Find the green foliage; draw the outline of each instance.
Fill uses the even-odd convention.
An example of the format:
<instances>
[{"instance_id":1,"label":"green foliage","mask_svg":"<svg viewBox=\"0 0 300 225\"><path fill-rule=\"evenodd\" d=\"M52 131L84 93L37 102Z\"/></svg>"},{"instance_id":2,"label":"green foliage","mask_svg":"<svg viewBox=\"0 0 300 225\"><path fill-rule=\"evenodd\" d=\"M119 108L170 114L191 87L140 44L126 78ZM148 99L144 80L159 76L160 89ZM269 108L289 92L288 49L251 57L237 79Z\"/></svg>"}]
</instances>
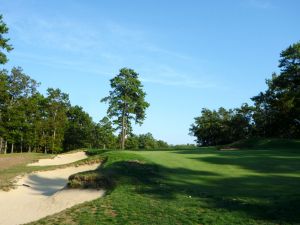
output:
<instances>
[{"instance_id":1,"label":"green foliage","mask_svg":"<svg viewBox=\"0 0 300 225\"><path fill-rule=\"evenodd\" d=\"M69 150L83 148L91 147L91 144L93 139L92 134L93 136L93 131L95 126L93 122L91 117L85 112L83 111L82 107L80 107L76 105L69 108L67 112L67 116L68 120L66 130L65 128L64 141L64 150Z\"/></svg>"},{"instance_id":2,"label":"green foliage","mask_svg":"<svg viewBox=\"0 0 300 225\"><path fill-rule=\"evenodd\" d=\"M39 152L49 152L56 153L65 150L88 147L99 147L96 142L106 143L108 147L113 147L116 139L113 133L113 129L109 125L109 120L105 125L103 120L100 124L95 124L90 117L81 107L77 106L71 107L68 95L64 93L59 89L48 88L46 97L37 91L38 83L23 72L21 68L13 67L10 74L5 70L0 71L0 153L30 151ZM101 132L98 132L100 128Z\"/></svg>"},{"instance_id":3,"label":"green foliage","mask_svg":"<svg viewBox=\"0 0 300 225\"><path fill-rule=\"evenodd\" d=\"M198 145L207 146L216 145L230 143L242 139L247 138L251 133L251 123L252 107L250 107L245 103L241 108L232 110L227 110L220 107L218 111L206 109L202 109L201 117L195 117L195 122L190 129L190 133L196 137Z\"/></svg>"},{"instance_id":4,"label":"green foliage","mask_svg":"<svg viewBox=\"0 0 300 225\"><path fill-rule=\"evenodd\" d=\"M25 106L28 104L28 100L37 93L37 89L38 83L25 74L23 72L21 68L15 68L15 67L11 70L11 74L4 70L2 70L1 75L1 102L0 115L1 113L0 124L1 129L0 138L0 153L4 146L3 139L11 143L11 152L15 151L14 150L14 144L18 143L23 147L23 142L26 132L30 126L30 123L28 123L27 113L29 109Z\"/></svg>"},{"instance_id":5,"label":"green foliage","mask_svg":"<svg viewBox=\"0 0 300 225\"><path fill-rule=\"evenodd\" d=\"M125 149L131 149L135 150L140 149L140 150L153 149L165 149L169 147L168 143L165 142L161 140L156 140L151 133L147 132L149 133L137 135L132 134L127 138L125 147L127 148Z\"/></svg>"},{"instance_id":6,"label":"green foliage","mask_svg":"<svg viewBox=\"0 0 300 225\"><path fill-rule=\"evenodd\" d=\"M200 149L194 144L181 144L177 145L170 146L171 148L171 149L186 150L193 150Z\"/></svg>"},{"instance_id":7,"label":"green foliage","mask_svg":"<svg viewBox=\"0 0 300 225\"><path fill-rule=\"evenodd\" d=\"M154 138L151 133L145 133L147 134L143 134L139 135L139 148L142 149L154 149L158 147L157 145L157 141Z\"/></svg>"},{"instance_id":8,"label":"green foliage","mask_svg":"<svg viewBox=\"0 0 300 225\"><path fill-rule=\"evenodd\" d=\"M6 35L8 33L9 29L6 24L5 24L3 20L3 16L1 14L0 16L0 64L4 64L8 61L7 57L3 51L2 52L2 48L4 51L9 52L14 49L13 48L12 45L11 45L8 43L10 39L9 38L5 38L4 35Z\"/></svg>"},{"instance_id":9,"label":"green foliage","mask_svg":"<svg viewBox=\"0 0 300 225\"><path fill-rule=\"evenodd\" d=\"M62 149L62 145L64 138L64 134L67 122L67 113L69 105L70 107L69 96L66 94L61 92L61 90L59 89L48 88L47 91L47 108L49 131L51 142L51 147L52 151L61 151Z\"/></svg>"},{"instance_id":10,"label":"green foliage","mask_svg":"<svg viewBox=\"0 0 300 225\"><path fill-rule=\"evenodd\" d=\"M112 123L109 119L108 117L105 117L101 119L99 123L94 126L93 135L93 139L92 144L94 148L111 149L116 148L118 147L117 138L114 134L115 129L113 127Z\"/></svg>"},{"instance_id":11,"label":"green foliage","mask_svg":"<svg viewBox=\"0 0 300 225\"><path fill-rule=\"evenodd\" d=\"M254 106L250 107L244 104L241 108L227 111L221 107L218 111L206 109L202 109L201 116L195 118L195 123L191 125L190 133L197 138L197 143L204 146L211 145L218 145L232 142L251 137L276 138L300 138L300 49L300 41L290 46L280 54L279 67L282 71L278 74L273 74L271 79L267 80L268 89L251 98L254 102Z\"/></svg>"},{"instance_id":12,"label":"green foliage","mask_svg":"<svg viewBox=\"0 0 300 225\"><path fill-rule=\"evenodd\" d=\"M134 134L132 134L129 136L128 137L125 144L125 148L128 149L139 149L139 136Z\"/></svg>"},{"instance_id":13,"label":"green foliage","mask_svg":"<svg viewBox=\"0 0 300 225\"><path fill-rule=\"evenodd\" d=\"M296 138L300 138L300 117L299 119L300 111L300 42L299 42L288 47L286 50L282 51L279 67L281 70L280 74L273 74L271 79L267 81L268 89L251 99L255 102L256 109L253 117L256 125L256 134L263 137L275 137Z\"/></svg>"},{"instance_id":14,"label":"green foliage","mask_svg":"<svg viewBox=\"0 0 300 225\"><path fill-rule=\"evenodd\" d=\"M113 122L121 132L121 148L124 149L125 147L125 143L126 135L131 133L131 122L133 119L136 123L141 125L146 116L145 111L149 106L149 103L145 101L146 93L142 90L143 86L138 78L138 74L134 70L126 68L122 68L117 76L110 80L110 84L112 89L109 93L109 95L101 100L103 102L107 102L109 106L107 112L109 118L114 118Z\"/></svg>"}]
</instances>

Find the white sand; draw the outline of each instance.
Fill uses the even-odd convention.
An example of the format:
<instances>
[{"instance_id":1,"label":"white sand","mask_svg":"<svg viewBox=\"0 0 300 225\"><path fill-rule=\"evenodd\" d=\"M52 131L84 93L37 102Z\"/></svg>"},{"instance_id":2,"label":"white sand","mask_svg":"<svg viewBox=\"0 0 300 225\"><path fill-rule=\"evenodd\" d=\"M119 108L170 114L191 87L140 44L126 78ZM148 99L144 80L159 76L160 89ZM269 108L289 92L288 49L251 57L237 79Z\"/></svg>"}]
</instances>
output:
<instances>
[{"instance_id":1,"label":"white sand","mask_svg":"<svg viewBox=\"0 0 300 225\"><path fill-rule=\"evenodd\" d=\"M83 159L87 158L87 155L85 154L86 153L82 151L81 152L62 154L58 155L51 159L41 159L37 162L29 164L27 165L30 166L46 166L57 165L61 165L70 163Z\"/></svg>"},{"instance_id":2,"label":"white sand","mask_svg":"<svg viewBox=\"0 0 300 225\"><path fill-rule=\"evenodd\" d=\"M104 195L104 190L88 190L68 189L64 189L70 175L83 171L94 170L100 165L99 164L85 165L77 167L71 167L49 171L44 171L28 174L20 178L17 183L17 188L8 192L0 191L0 225L10 225L21 224L31 222L52 214L59 212L65 209L84 202L93 200ZM29 185L31 187L23 186L23 184Z\"/></svg>"}]
</instances>

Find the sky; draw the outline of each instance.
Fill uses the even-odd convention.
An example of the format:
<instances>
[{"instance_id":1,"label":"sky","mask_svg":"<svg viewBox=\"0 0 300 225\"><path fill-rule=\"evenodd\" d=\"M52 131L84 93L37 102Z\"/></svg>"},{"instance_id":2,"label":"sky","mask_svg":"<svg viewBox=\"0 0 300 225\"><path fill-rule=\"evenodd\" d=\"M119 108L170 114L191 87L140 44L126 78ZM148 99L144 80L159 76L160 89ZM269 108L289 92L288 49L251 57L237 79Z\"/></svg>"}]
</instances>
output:
<instances>
[{"instance_id":1,"label":"sky","mask_svg":"<svg viewBox=\"0 0 300 225\"><path fill-rule=\"evenodd\" d=\"M110 79L118 74L119 68L128 67L138 72L147 94L146 99L151 105L147 110L147 117L142 126L134 126L134 134L151 132L155 138L164 140L171 144L194 143L195 138L189 135L189 129L195 117L200 115L202 108L216 109L220 107L235 108L246 102L251 104L250 98L267 88L264 80L271 77L272 72L278 71L279 53L290 45L300 40L300 0L212 0L208 1L192 0L179 1L173 0L112 0L108 1L58 0L0 0L0 13L10 29L8 36L15 50L8 54L9 62L2 67L9 69L16 65L22 67L25 73L41 83L39 90L44 94L48 87L60 88L63 92L68 93L72 104L81 106L97 122L106 115L107 106L99 100L108 95L110 88Z\"/></svg>"}]
</instances>

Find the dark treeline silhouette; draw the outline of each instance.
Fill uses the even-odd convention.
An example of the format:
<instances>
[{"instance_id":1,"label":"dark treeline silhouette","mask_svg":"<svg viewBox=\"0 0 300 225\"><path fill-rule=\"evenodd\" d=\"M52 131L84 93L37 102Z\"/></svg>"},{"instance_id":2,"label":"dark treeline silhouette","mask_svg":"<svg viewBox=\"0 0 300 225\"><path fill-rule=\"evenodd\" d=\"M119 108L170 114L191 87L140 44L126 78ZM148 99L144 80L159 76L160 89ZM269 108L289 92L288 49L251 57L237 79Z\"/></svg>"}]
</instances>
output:
<instances>
[{"instance_id":1,"label":"dark treeline silhouette","mask_svg":"<svg viewBox=\"0 0 300 225\"><path fill-rule=\"evenodd\" d=\"M202 109L200 116L196 118L190 129L190 134L195 136L198 144L204 146L226 144L251 137L276 138L300 138L300 41L290 46L280 54L279 66L280 70L279 74L273 73L271 78L266 81L268 86L267 90L251 98L255 105L243 104L240 108L226 110L222 107L217 110Z\"/></svg>"}]
</instances>

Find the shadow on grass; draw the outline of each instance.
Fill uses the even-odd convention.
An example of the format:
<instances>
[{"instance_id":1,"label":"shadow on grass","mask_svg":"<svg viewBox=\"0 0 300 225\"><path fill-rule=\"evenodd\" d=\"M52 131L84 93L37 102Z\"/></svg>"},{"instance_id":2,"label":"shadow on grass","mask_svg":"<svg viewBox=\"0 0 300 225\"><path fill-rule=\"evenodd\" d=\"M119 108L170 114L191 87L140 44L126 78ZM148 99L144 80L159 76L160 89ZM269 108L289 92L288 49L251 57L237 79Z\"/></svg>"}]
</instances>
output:
<instances>
[{"instance_id":1,"label":"shadow on grass","mask_svg":"<svg viewBox=\"0 0 300 225\"><path fill-rule=\"evenodd\" d=\"M259 158L238 156L233 160L219 157L212 158L208 157L197 158L195 159L222 165L227 164L236 165L261 172L266 172L258 175L245 176L241 177L225 177L213 172L201 171L197 171L184 168L167 168L161 165L144 163L139 161L121 161L115 162L106 167L101 169L101 173L105 174L115 180L117 185L121 184L128 186L130 190L140 194L147 195L152 198L161 199L175 199L179 196L190 196L195 201L203 201L207 202L210 208L225 209L229 211L239 211L247 214L253 218L265 220L274 221L281 223L287 222L300 223L300 178L295 176L277 175L268 174L267 169ZM277 161L273 159L274 164L268 165L274 167L273 172L280 173L281 170L288 172L300 169L293 158L284 159L284 164L282 166L276 165ZM258 163L262 163L261 167L257 168Z\"/></svg>"},{"instance_id":2,"label":"shadow on grass","mask_svg":"<svg viewBox=\"0 0 300 225\"><path fill-rule=\"evenodd\" d=\"M274 155L274 153L268 151L258 154L257 153L253 154L245 154L241 153L233 154L220 153L213 156L195 157L191 157L191 159L209 163L218 165L222 166L223 165L232 165L249 170L260 173L270 173L274 174L275 173L286 174L291 173L296 174L300 174L300 158L299 154L283 153Z\"/></svg>"}]
</instances>

